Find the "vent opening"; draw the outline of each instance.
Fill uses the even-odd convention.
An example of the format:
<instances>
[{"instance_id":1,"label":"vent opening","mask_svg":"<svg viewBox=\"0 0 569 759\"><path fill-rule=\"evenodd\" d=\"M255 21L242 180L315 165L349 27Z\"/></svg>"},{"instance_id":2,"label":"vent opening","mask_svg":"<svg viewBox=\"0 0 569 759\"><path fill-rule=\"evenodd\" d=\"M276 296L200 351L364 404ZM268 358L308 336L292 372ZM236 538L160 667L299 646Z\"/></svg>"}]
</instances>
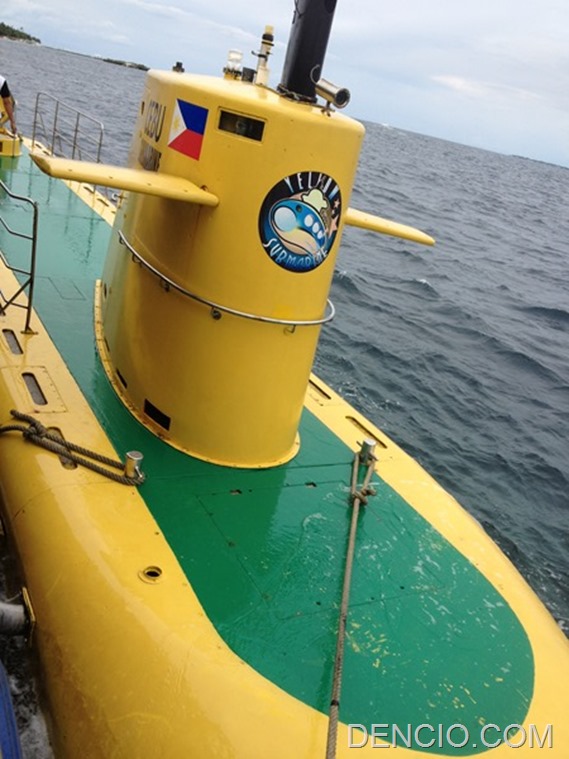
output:
<instances>
[{"instance_id":1,"label":"vent opening","mask_svg":"<svg viewBox=\"0 0 569 759\"><path fill-rule=\"evenodd\" d=\"M3 329L4 338L11 352L15 355L22 355L23 351L16 335L13 330L9 329Z\"/></svg>"},{"instance_id":2,"label":"vent opening","mask_svg":"<svg viewBox=\"0 0 569 759\"><path fill-rule=\"evenodd\" d=\"M331 396L322 388L311 379L310 378L309 383L310 387L320 395L323 399L327 400L331 400Z\"/></svg>"},{"instance_id":3,"label":"vent opening","mask_svg":"<svg viewBox=\"0 0 569 759\"><path fill-rule=\"evenodd\" d=\"M144 413L151 419L164 429L169 431L171 422L171 418L165 414L161 411L149 401L145 398L144 407Z\"/></svg>"},{"instance_id":4,"label":"vent opening","mask_svg":"<svg viewBox=\"0 0 569 759\"><path fill-rule=\"evenodd\" d=\"M67 469L76 469L77 465L75 461L68 457L63 454L58 454L58 457L63 467ZM60 438L63 443L65 442L65 438L62 432L59 428L55 427L49 427L48 432Z\"/></svg>"},{"instance_id":5,"label":"vent opening","mask_svg":"<svg viewBox=\"0 0 569 759\"><path fill-rule=\"evenodd\" d=\"M154 583L158 582L161 578L163 574L162 569L158 566L148 566L142 570L138 573L140 578L144 581L150 583Z\"/></svg>"},{"instance_id":6,"label":"vent opening","mask_svg":"<svg viewBox=\"0 0 569 759\"><path fill-rule=\"evenodd\" d=\"M378 446L384 449L387 449L387 445L383 442L357 419L352 416L346 416L346 419L354 425L358 429L362 432L369 438L377 443Z\"/></svg>"},{"instance_id":7,"label":"vent opening","mask_svg":"<svg viewBox=\"0 0 569 759\"><path fill-rule=\"evenodd\" d=\"M37 405L47 405L47 400L35 375L30 372L25 372L21 374L24 382L33 402Z\"/></svg>"}]
</instances>

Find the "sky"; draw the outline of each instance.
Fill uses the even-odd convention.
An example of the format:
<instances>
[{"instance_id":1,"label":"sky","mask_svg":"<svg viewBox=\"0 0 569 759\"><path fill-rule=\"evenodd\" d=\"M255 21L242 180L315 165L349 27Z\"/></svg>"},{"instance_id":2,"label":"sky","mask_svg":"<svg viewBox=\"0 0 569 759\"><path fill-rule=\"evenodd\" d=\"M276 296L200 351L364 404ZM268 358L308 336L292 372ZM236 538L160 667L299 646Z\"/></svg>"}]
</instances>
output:
<instances>
[{"instance_id":1,"label":"sky","mask_svg":"<svg viewBox=\"0 0 569 759\"><path fill-rule=\"evenodd\" d=\"M338 0L323 72L324 77L351 91L351 100L345 112L352 117L503 153L520 155L569 167L569 0ZM182 61L187 72L220 74L229 48L242 50L244 65L255 67L256 61L250 51L258 50L260 37L266 24L274 25L276 42L270 62L272 87L279 84L295 1L291 0L164 0L3 0L0 20L39 38L44 45L140 63L153 68L171 68L176 61Z\"/></svg>"}]
</instances>

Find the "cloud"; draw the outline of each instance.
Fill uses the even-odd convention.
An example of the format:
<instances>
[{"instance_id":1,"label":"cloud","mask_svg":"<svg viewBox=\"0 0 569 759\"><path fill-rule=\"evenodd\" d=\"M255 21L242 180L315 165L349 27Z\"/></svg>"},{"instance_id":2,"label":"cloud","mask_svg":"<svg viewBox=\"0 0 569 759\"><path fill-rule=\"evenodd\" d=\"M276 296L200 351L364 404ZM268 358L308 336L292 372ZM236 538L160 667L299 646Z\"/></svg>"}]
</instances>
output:
<instances>
[{"instance_id":1,"label":"cloud","mask_svg":"<svg viewBox=\"0 0 569 759\"><path fill-rule=\"evenodd\" d=\"M502 135L498 141L489 136L488 148L506 144L509 136L526 123L544 125L544 140L536 139L539 129L533 127L531 149L536 157L551 159L554 153L569 162L566 133L569 109L569 5L563 0L462 0L441 0L427 4L420 0L378 5L377 0L338 0L324 70L325 77L351 89L352 99L348 111L368 120L387 121L397 126L462 141L472 139L471 122L485 120L486 128L477 134ZM270 64L273 84L279 79L293 14L294 0L265 0L262 7L247 0L147 0L70 0L3 0L2 20L41 38L44 44L140 62L155 68L170 68L174 60L183 60L187 72L220 73L229 47L243 50L245 65L256 65L250 51L258 49L261 34L266 23L275 25L276 43Z\"/></svg>"},{"instance_id":2,"label":"cloud","mask_svg":"<svg viewBox=\"0 0 569 759\"><path fill-rule=\"evenodd\" d=\"M540 100L541 96L537 93L529 90L498 83L478 81L454 75L435 75L431 77L432 81L468 97L484 99L495 99L499 100L508 99L513 99L526 102Z\"/></svg>"}]
</instances>

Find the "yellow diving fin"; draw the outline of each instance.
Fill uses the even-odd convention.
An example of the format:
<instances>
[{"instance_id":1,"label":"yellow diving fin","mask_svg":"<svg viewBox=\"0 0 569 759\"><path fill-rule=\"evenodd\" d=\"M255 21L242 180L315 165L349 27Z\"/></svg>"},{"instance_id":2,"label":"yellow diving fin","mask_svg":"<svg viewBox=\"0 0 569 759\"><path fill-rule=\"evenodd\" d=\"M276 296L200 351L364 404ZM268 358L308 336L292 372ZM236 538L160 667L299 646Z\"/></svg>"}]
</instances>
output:
<instances>
[{"instance_id":1,"label":"yellow diving fin","mask_svg":"<svg viewBox=\"0 0 569 759\"><path fill-rule=\"evenodd\" d=\"M87 182L98 185L146 194L213 207L217 206L219 202L218 197L184 178L140 169L119 167L106 164L46 156L32 153L31 157L42 171L50 176L70 181Z\"/></svg>"},{"instance_id":2,"label":"yellow diving fin","mask_svg":"<svg viewBox=\"0 0 569 759\"><path fill-rule=\"evenodd\" d=\"M432 237L413 227L379 217L350 207L347 210L344 217L344 222L349 225L412 241L426 245L434 245L435 241Z\"/></svg>"}]
</instances>

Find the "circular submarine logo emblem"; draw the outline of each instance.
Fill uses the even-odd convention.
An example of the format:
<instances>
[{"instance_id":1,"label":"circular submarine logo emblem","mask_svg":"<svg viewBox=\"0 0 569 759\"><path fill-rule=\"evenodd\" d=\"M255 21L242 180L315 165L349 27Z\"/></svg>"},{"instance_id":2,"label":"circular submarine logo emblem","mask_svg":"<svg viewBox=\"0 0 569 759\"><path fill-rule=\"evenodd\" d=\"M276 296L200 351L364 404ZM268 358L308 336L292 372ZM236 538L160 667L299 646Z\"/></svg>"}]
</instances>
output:
<instances>
[{"instance_id":1,"label":"circular submarine logo emblem","mask_svg":"<svg viewBox=\"0 0 569 759\"><path fill-rule=\"evenodd\" d=\"M341 210L341 195L339 185L329 176L319 172L302 172L286 177L274 186L264 199L259 216L259 231L263 247L272 260L279 266L293 272L306 272L315 269L326 259L336 237Z\"/></svg>"}]
</instances>

